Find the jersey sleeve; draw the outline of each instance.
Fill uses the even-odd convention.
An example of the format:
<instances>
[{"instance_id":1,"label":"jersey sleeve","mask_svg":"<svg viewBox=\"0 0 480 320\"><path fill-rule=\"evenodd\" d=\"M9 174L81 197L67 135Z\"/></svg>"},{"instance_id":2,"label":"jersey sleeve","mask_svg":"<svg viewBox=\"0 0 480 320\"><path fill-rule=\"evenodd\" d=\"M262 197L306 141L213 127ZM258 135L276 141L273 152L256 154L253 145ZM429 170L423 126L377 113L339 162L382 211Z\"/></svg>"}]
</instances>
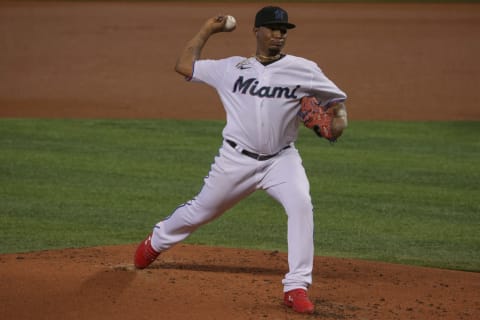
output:
<instances>
[{"instance_id":1,"label":"jersey sleeve","mask_svg":"<svg viewBox=\"0 0 480 320\"><path fill-rule=\"evenodd\" d=\"M327 106L336 103L345 101L347 98L347 94L337 87L323 72L318 65L314 64L312 71L311 89L312 95L316 96L319 101L321 105Z\"/></svg>"},{"instance_id":2,"label":"jersey sleeve","mask_svg":"<svg viewBox=\"0 0 480 320\"><path fill-rule=\"evenodd\" d=\"M195 82L202 82L214 87L217 87L217 84L222 82L225 75L226 65L226 60L197 60L194 64L194 69L192 77L191 76L190 81Z\"/></svg>"}]
</instances>

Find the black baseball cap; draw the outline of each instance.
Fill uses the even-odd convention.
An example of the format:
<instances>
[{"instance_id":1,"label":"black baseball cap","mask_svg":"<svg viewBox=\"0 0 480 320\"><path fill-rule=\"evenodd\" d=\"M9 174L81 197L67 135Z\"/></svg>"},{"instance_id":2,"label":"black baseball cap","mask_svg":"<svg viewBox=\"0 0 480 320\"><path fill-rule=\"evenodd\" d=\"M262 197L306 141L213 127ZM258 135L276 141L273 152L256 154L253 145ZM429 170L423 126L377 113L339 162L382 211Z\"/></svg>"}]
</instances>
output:
<instances>
[{"instance_id":1,"label":"black baseball cap","mask_svg":"<svg viewBox=\"0 0 480 320\"><path fill-rule=\"evenodd\" d=\"M279 7L273 6L267 6L258 11L255 18L255 27L258 27L272 25L280 25L284 26L288 29L292 29L296 27L296 25L288 22L288 13L283 9Z\"/></svg>"}]
</instances>

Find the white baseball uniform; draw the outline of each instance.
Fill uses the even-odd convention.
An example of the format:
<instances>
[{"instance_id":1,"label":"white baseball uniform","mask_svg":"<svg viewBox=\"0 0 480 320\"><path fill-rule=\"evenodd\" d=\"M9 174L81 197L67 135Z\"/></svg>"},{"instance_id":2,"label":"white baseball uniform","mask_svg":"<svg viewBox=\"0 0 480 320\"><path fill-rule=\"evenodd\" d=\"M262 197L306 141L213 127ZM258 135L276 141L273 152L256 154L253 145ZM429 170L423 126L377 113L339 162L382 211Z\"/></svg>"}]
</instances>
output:
<instances>
[{"instance_id":1,"label":"white baseball uniform","mask_svg":"<svg viewBox=\"0 0 480 320\"><path fill-rule=\"evenodd\" d=\"M260 63L254 58L234 57L218 60L199 60L195 62L192 82L205 82L217 90L226 112L227 122L223 132L223 143L200 192L196 197L180 206L168 217L155 226L152 238L152 247L158 251L164 251L187 237L200 226L218 217L242 199L258 189L264 190L283 206L288 217L288 253L289 271L283 280L285 292L299 288L307 289L312 281L313 258L314 254L313 235L313 210L308 181L300 156L294 145L298 133L300 100L305 95L315 95L322 105L337 101L345 101L346 95L333 82L328 79L314 62L291 55L287 55L279 60L265 66Z\"/></svg>"}]
</instances>

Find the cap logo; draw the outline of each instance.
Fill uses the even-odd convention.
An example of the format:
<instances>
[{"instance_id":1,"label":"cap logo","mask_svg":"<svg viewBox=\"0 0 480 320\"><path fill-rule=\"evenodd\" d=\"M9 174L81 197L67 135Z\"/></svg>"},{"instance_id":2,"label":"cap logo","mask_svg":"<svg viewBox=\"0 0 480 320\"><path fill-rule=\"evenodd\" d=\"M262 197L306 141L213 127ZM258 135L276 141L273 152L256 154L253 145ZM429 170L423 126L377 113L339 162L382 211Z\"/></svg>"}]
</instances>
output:
<instances>
[{"instance_id":1,"label":"cap logo","mask_svg":"<svg viewBox=\"0 0 480 320\"><path fill-rule=\"evenodd\" d=\"M278 20L283 21L284 19L284 12L282 10L276 9L274 13L275 17L275 20Z\"/></svg>"}]
</instances>

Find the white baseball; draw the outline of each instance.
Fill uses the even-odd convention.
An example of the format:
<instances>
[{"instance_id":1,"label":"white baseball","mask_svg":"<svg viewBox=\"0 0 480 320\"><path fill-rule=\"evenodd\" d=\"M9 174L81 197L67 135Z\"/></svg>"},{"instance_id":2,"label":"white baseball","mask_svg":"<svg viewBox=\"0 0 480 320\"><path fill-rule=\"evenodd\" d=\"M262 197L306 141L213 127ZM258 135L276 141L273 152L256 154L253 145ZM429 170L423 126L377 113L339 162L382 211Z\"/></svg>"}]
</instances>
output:
<instances>
[{"instance_id":1,"label":"white baseball","mask_svg":"<svg viewBox=\"0 0 480 320\"><path fill-rule=\"evenodd\" d=\"M226 21L224 27L224 29L225 31L229 31L233 30L236 26L236 20L233 16L229 15L226 16Z\"/></svg>"}]
</instances>

